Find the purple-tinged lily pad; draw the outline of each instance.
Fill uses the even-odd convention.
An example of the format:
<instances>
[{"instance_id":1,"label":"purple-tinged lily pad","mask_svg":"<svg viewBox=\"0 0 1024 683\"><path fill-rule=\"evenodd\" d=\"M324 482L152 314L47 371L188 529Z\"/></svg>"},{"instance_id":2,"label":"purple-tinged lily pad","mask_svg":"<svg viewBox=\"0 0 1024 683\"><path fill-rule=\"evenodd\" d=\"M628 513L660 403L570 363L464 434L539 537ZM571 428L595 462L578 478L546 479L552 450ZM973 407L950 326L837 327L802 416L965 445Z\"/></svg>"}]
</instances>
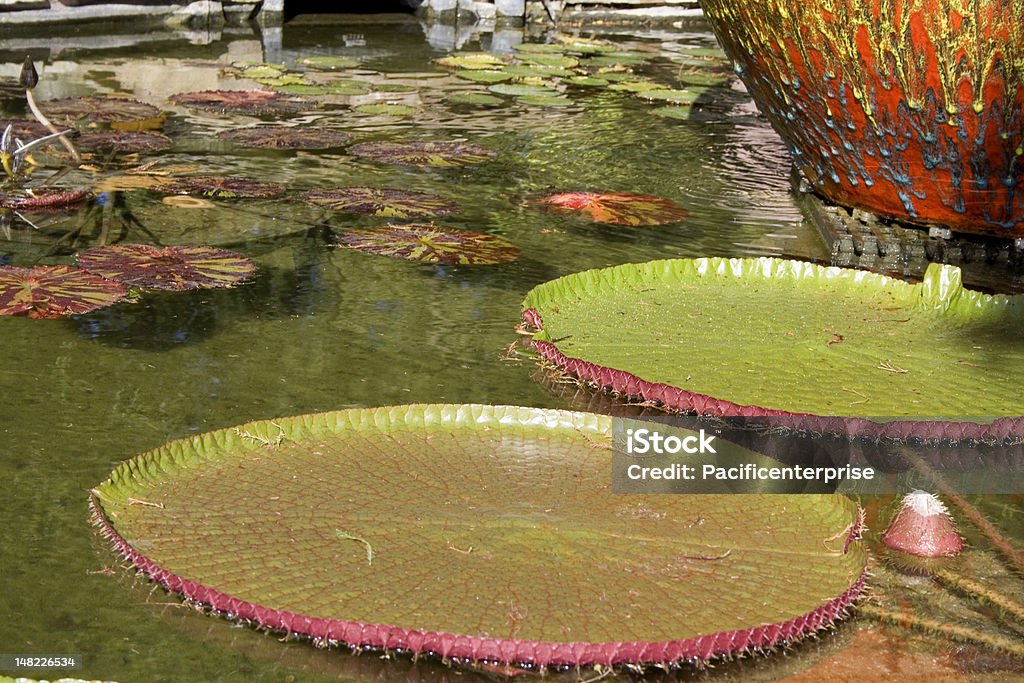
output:
<instances>
[{"instance_id":1,"label":"purple-tinged lily pad","mask_svg":"<svg viewBox=\"0 0 1024 683\"><path fill-rule=\"evenodd\" d=\"M127 296L127 290L123 284L86 271L64 265L27 268L8 266L0 266L0 315L25 315L30 318L43 319L52 319L86 312L115 303Z\"/></svg>"},{"instance_id":2,"label":"purple-tinged lily pad","mask_svg":"<svg viewBox=\"0 0 1024 683\"><path fill-rule=\"evenodd\" d=\"M186 194L222 198L262 198L280 195L286 190L283 184L239 178L218 176L177 179L161 185L154 188L161 192L172 194Z\"/></svg>"},{"instance_id":3,"label":"purple-tinged lily pad","mask_svg":"<svg viewBox=\"0 0 1024 683\"><path fill-rule=\"evenodd\" d=\"M496 157L496 153L484 147L468 143L450 142L419 142L405 143L383 142L368 142L355 145L349 149L352 154L381 162L415 166L453 167L480 163L488 161Z\"/></svg>"},{"instance_id":4,"label":"purple-tinged lily pad","mask_svg":"<svg viewBox=\"0 0 1024 683\"><path fill-rule=\"evenodd\" d=\"M684 208L668 200L652 196L624 193L567 192L549 195L540 199L540 203L555 209L585 214L594 222L633 226L651 226L681 221L687 217L688 213Z\"/></svg>"},{"instance_id":5,"label":"purple-tinged lily pad","mask_svg":"<svg viewBox=\"0 0 1024 683\"><path fill-rule=\"evenodd\" d=\"M39 107L47 117L55 121L65 121L69 123L95 123L128 124L162 120L163 113L155 106L132 99L115 97L89 96L87 97L73 97L41 102Z\"/></svg>"},{"instance_id":6,"label":"purple-tinged lily pad","mask_svg":"<svg viewBox=\"0 0 1024 683\"><path fill-rule=\"evenodd\" d=\"M0 119L0 134L4 131L9 124L12 128L12 136L17 139L21 139L25 143L51 134L51 131L37 121L30 119ZM70 126L55 125L57 131L73 130ZM55 140L51 144L60 145L59 141Z\"/></svg>"},{"instance_id":7,"label":"purple-tinged lily pad","mask_svg":"<svg viewBox=\"0 0 1024 683\"><path fill-rule=\"evenodd\" d=\"M72 190L56 188L36 188L13 194L6 194L0 193L0 208L20 210L50 210L61 209L78 204L86 200L90 196L88 192L83 190Z\"/></svg>"},{"instance_id":8,"label":"purple-tinged lily pad","mask_svg":"<svg viewBox=\"0 0 1024 683\"><path fill-rule=\"evenodd\" d=\"M105 152L150 153L169 149L172 145L171 139L164 135L157 133L141 131L119 131L113 130L90 133L81 136L75 140L76 146L83 150Z\"/></svg>"},{"instance_id":9,"label":"purple-tinged lily pad","mask_svg":"<svg viewBox=\"0 0 1024 683\"><path fill-rule=\"evenodd\" d=\"M280 113L295 113L314 107L312 103L270 90L215 90L183 93L171 96L170 100L174 103L196 109L224 112L238 112L256 115Z\"/></svg>"},{"instance_id":10,"label":"purple-tinged lily pad","mask_svg":"<svg viewBox=\"0 0 1024 683\"><path fill-rule=\"evenodd\" d=\"M410 224L406 225L391 225L372 230L343 232L337 236L337 243L342 246L374 254L407 260L454 265L487 265L508 263L516 260L520 254L519 248L504 239L485 233L459 230L427 224Z\"/></svg>"},{"instance_id":11,"label":"purple-tinged lily pad","mask_svg":"<svg viewBox=\"0 0 1024 683\"><path fill-rule=\"evenodd\" d=\"M456 205L433 194L386 188L358 187L347 187L324 190L319 189L306 192L303 196L305 200L317 205L344 212L369 214L394 218L413 218L445 215L457 209Z\"/></svg>"},{"instance_id":12,"label":"purple-tinged lily pad","mask_svg":"<svg viewBox=\"0 0 1024 683\"><path fill-rule=\"evenodd\" d=\"M78 263L82 269L134 287L177 291L194 289L231 287L251 278L256 272L255 264L240 254L208 246L174 246L158 247L141 244L123 244L90 249L78 255Z\"/></svg>"},{"instance_id":13,"label":"purple-tinged lily pad","mask_svg":"<svg viewBox=\"0 0 1024 683\"><path fill-rule=\"evenodd\" d=\"M865 584L867 556L858 536L863 526L857 504L840 495L611 495L613 426L608 416L529 408L470 405L416 405L351 410L261 421L168 443L119 466L92 494L91 509L103 536L137 569L184 598L268 629L304 635L318 643L436 655L454 662L499 663L529 667L677 666L781 647L828 627L853 604ZM407 471L405 483L381 475Z\"/></svg>"},{"instance_id":14,"label":"purple-tinged lily pad","mask_svg":"<svg viewBox=\"0 0 1024 683\"><path fill-rule=\"evenodd\" d=\"M261 126L219 132L217 137L246 147L276 149L326 149L335 148L345 145L352 137L347 133L336 129L321 127L310 127Z\"/></svg>"}]
</instances>

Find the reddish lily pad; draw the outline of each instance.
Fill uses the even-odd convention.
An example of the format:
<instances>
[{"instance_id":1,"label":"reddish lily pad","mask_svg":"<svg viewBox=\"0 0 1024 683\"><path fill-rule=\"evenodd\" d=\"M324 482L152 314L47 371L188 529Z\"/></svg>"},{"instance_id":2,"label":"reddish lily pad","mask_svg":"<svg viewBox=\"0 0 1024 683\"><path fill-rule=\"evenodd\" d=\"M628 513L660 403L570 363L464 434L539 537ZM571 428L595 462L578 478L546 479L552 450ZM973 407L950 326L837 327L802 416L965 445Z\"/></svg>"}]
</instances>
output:
<instances>
[{"instance_id":1,"label":"reddish lily pad","mask_svg":"<svg viewBox=\"0 0 1024 683\"><path fill-rule=\"evenodd\" d=\"M17 139L21 139L25 143L51 134L51 131L37 121L30 119L0 119L0 134L4 131L9 124L12 128L12 136ZM55 127L57 131L74 130L70 127L57 125ZM60 145L56 139L52 144Z\"/></svg>"},{"instance_id":2,"label":"reddish lily pad","mask_svg":"<svg viewBox=\"0 0 1024 683\"><path fill-rule=\"evenodd\" d=\"M262 198L280 195L284 192L285 188L282 184L233 177L211 176L178 179L155 187L159 191L172 194L186 194L222 198Z\"/></svg>"},{"instance_id":3,"label":"reddish lily pad","mask_svg":"<svg viewBox=\"0 0 1024 683\"><path fill-rule=\"evenodd\" d=\"M86 97L72 97L42 102L38 105L45 115L52 120L61 120L69 122L106 123L132 123L159 119L162 115L161 110L152 105L132 99L113 97L90 96Z\"/></svg>"},{"instance_id":4,"label":"reddish lily pad","mask_svg":"<svg viewBox=\"0 0 1024 683\"><path fill-rule=\"evenodd\" d=\"M352 138L349 134L336 129L321 127L305 127L301 128L278 126L263 126L223 131L218 134L218 138L247 147L277 149L328 149L343 146Z\"/></svg>"},{"instance_id":5,"label":"reddish lily pad","mask_svg":"<svg viewBox=\"0 0 1024 683\"><path fill-rule=\"evenodd\" d=\"M169 149L172 145L172 140L163 134L140 131L118 131L104 131L86 134L81 136L75 140L76 146L83 150L106 152L150 153Z\"/></svg>"},{"instance_id":6,"label":"reddish lily pad","mask_svg":"<svg viewBox=\"0 0 1024 683\"><path fill-rule=\"evenodd\" d=\"M39 210L60 209L79 204L89 198L89 192L82 190L71 190L56 188L37 188L20 193L4 195L0 192L0 207L8 209L25 210Z\"/></svg>"},{"instance_id":7,"label":"reddish lily pad","mask_svg":"<svg viewBox=\"0 0 1024 683\"><path fill-rule=\"evenodd\" d=\"M417 405L350 410L254 422L166 444L124 463L92 492L91 508L100 531L135 568L182 597L263 627L314 638L317 644L375 648L438 656L455 663L501 663L531 667L679 665L785 645L827 627L851 606L864 587L867 556L858 535L862 528L856 503L839 495L612 495L612 418L586 413L481 405Z\"/></svg>"},{"instance_id":8,"label":"reddish lily pad","mask_svg":"<svg viewBox=\"0 0 1024 683\"><path fill-rule=\"evenodd\" d=\"M280 113L296 113L313 107L310 102L270 90L215 90L175 94L169 99L174 103L196 109L224 112L238 112L256 115Z\"/></svg>"},{"instance_id":9,"label":"reddish lily pad","mask_svg":"<svg viewBox=\"0 0 1024 683\"><path fill-rule=\"evenodd\" d=\"M376 230L343 232L337 236L337 243L342 246L388 257L432 263L455 265L486 265L508 263L516 260L520 253L519 248L504 239L485 233L459 230L427 224L410 224L406 225L390 225Z\"/></svg>"},{"instance_id":10,"label":"reddish lily pad","mask_svg":"<svg viewBox=\"0 0 1024 683\"><path fill-rule=\"evenodd\" d=\"M122 244L90 249L78 255L78 263L82 269L131 286L148 289L178 290L231 287L251 278L255 274L256 266L252 261L236 253L208 246L176 246L158 247L141 244Z\"/></svg>"},{"instance_id":11,"label":"reddish lily pad","mask_svg":"<svg viewBox=\"0 0 1024 683\"><path fill-rule=\"evenodd\" d=\"M686 209L670 201L653 196L625 193L570 192L549 195L538 200L543 204L558 210L563 210L585 214L595 222L633 226L651 226L681 221L689 215Z\"/></svg>"},{"instance_id":12,"label":"reddish lily pad","mask_svg":"<svg viewBox=\"0 0 1024 683\"><path fill-rule=\"evenodd\" d=\"M412 218L444 215L456 210L456 205L433 194L385 188L359 187L348 187L336 189L307 191L303 196L309 202L343 212L371 214L393 218Z\"/></svg>"},{"instance_id":13,"label":"reddish lily pad","mask_svg":"<svg viewBox=\"0 0 1024 683\"><path fill-rule=\"evenodd\" d=\"M70 266L60 265L29 268L6 266L0 267L0 315L25 315L30 318L50 319L83 313L116 303L128 294L124 284Z\"/></svg>"},{"instance_id":14,"label":"reddish lily pad","mask_svg":"<svg viewBox=\"0 0 1024 683\"><path fill-rule=\"evenodd\" d=\"M382 162L416 166L428 166L451 167L482 163L490 160L497 156L495 152L484 147L468 143L450 142L422 142L404 143L382 142L368 142L355 145L348 150L353 154Z\"/></svg>"}]
</instances>

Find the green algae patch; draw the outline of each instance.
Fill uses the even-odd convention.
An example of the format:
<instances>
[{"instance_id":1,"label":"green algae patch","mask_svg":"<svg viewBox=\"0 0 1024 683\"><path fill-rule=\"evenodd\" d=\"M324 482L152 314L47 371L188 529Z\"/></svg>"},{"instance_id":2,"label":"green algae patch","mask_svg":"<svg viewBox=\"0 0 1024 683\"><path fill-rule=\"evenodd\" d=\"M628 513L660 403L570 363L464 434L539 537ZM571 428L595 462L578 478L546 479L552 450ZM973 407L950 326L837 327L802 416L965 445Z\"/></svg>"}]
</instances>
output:
<instances>
[{"instance_id":1,"label":"green algae patch","mask_svg":"<svg viewBox=\"0 0 1024 683\"><path fill-rule=\"evenodd\" d=\"M536 339L557 349L556 365L584 365L590 369L623 373L648 385L667 385L691 395L731 403L734 410L750 407L818 415L912 417L931 419L977 416L1018 416L1024 414L1024 298L985 294L963 288L958 268L931 265L922 283L912 284L873 273L778 259L732 259L708 258L631 264L570 275L538 286L529 293L522 307L535 310L544 327Z\"/></svg>"},{"instance_id":2,"label":"green algae patch","mask_svg":"<svg viewBox=\"0 0 1024 683\"><path fill-rule=\"evenodd\" d=\"M642 496L610 493L611 417L555 410L473 405L415 405L341 411L253 422L169 443L120 465L93 493L93 513L102 532L133 565L173 591L216 610L270 628L308 636L322 643L436 654L447 660L553 666L700 661L796 640L830 624L853 602L863 585L866 554L855 538L860 529L857 504L839 495Z\"/></svg>"}]
</instances>

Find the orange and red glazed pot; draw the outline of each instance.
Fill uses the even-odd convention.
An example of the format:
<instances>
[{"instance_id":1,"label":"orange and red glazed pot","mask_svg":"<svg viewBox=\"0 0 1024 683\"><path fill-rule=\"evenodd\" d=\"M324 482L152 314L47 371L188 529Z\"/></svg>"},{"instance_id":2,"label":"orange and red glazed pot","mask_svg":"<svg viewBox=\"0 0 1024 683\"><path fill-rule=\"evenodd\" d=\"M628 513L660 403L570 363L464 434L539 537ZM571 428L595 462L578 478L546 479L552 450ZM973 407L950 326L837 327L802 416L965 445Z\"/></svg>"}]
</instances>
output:
<instances>
[{"instance_id":1,"label":"orange and red glazed pot","mask_svg":"<svg viewBox=\"0 0 1024 683\"><path fill-rule=\"evenodd\" d=\"M916 223L946 227L956 231L1024 238L1024 82L1024 0L701 0L704 12L756 103L788 145L798 167L820 194L840 204Z\"/></svg>"}]
</instances>

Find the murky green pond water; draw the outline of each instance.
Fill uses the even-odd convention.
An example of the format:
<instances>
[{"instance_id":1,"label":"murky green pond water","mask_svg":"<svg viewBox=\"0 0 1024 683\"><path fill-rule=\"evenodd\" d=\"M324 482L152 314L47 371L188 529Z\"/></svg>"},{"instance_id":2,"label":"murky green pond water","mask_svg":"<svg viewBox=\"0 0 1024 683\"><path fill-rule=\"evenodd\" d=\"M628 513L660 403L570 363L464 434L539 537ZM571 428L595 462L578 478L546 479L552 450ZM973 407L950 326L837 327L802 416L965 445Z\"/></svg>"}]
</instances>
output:
<instances>
[{"instance_id":1,"label":"murky green pond water","mask_svg":"<svg viewBox=\"0 0 1024 683\"><path fill-rule=\"evenodd\" d=\"M186 167L285 183L289 194L276 200L212 200L210 208L182 208L161 203L163 195L144 189L107 192L90 212L38 217L39 233L16 221L0 244L0 261L15 265L70 262L75 251L107 241L222 245L252 257L261 269L256 281L232 290L145 295L141 300L63 321L0 318L0 347L3 351L0 471L4 494L0 500L0 652L79 653L88 664L78 675L127 681L473 680L439 665L318 651L198 614L121 570L89 525L86 494L119 462L171 439L255 419L348 407L420 402L487 403L577 408L565 395L534 381L534 362L507 354L524 294L539 282L592 267L665 257L779 255L828 261L826 249L791 197L790 166L786 151L737 84L708 90L687 118L667 118L630 92L572 89L570 106L543 109L510 101L496 109L455 106L444 101L453 93L484 90L431 62L445 51L430 46L417 22L363 23L285 26L281 40L266 50L247 33L199 45L171 41L129 46L83 37L58 50L44 38L22 37L0 45L0 77L15 77L26 51L41 65L37 100L92 93L124 93L172 112L163 129L175 142L171 150L156 157L93 160L94 170L72 170L61 184L94 188L154 158L162 170ZM257 122L244 115L199 113L167 102L178 91L254 86L225 72L240 59L294 64L299 57L325 54L359 58L355 80L416 86L411 92L358 95L289 120L341 128L359 142L378 140L466 140L498 152L494 162L452 170L381 165L343 152L241 151L212 137L219 130ZM429 191L458 202L462 210L438 220L439 224L499 234L522 248L523 258L512 264L477 268L423 265L330 247L327 237L334 230L378 224L383 220L324 212L298 198L307 189L350 185L386 186ZM575 190L635 192L671 199L689 210L687 221L659 228L621 228L540 212L526 201L540 193ZM672 34L619 37L623 49L643 53L638 72L672 87L679 73L681 50L714 47L712 34L699 24ZM842 648L859 629L855 625L800 648L783 661L747 662L696 677L777 678L799 670ZM416 106L412 117L356 113L348 106L380 101ZM1005 520L1022 528L1012 505L998 505ZM10 101L2 115L25 115Z\"/></svg>"}]
</instances>

